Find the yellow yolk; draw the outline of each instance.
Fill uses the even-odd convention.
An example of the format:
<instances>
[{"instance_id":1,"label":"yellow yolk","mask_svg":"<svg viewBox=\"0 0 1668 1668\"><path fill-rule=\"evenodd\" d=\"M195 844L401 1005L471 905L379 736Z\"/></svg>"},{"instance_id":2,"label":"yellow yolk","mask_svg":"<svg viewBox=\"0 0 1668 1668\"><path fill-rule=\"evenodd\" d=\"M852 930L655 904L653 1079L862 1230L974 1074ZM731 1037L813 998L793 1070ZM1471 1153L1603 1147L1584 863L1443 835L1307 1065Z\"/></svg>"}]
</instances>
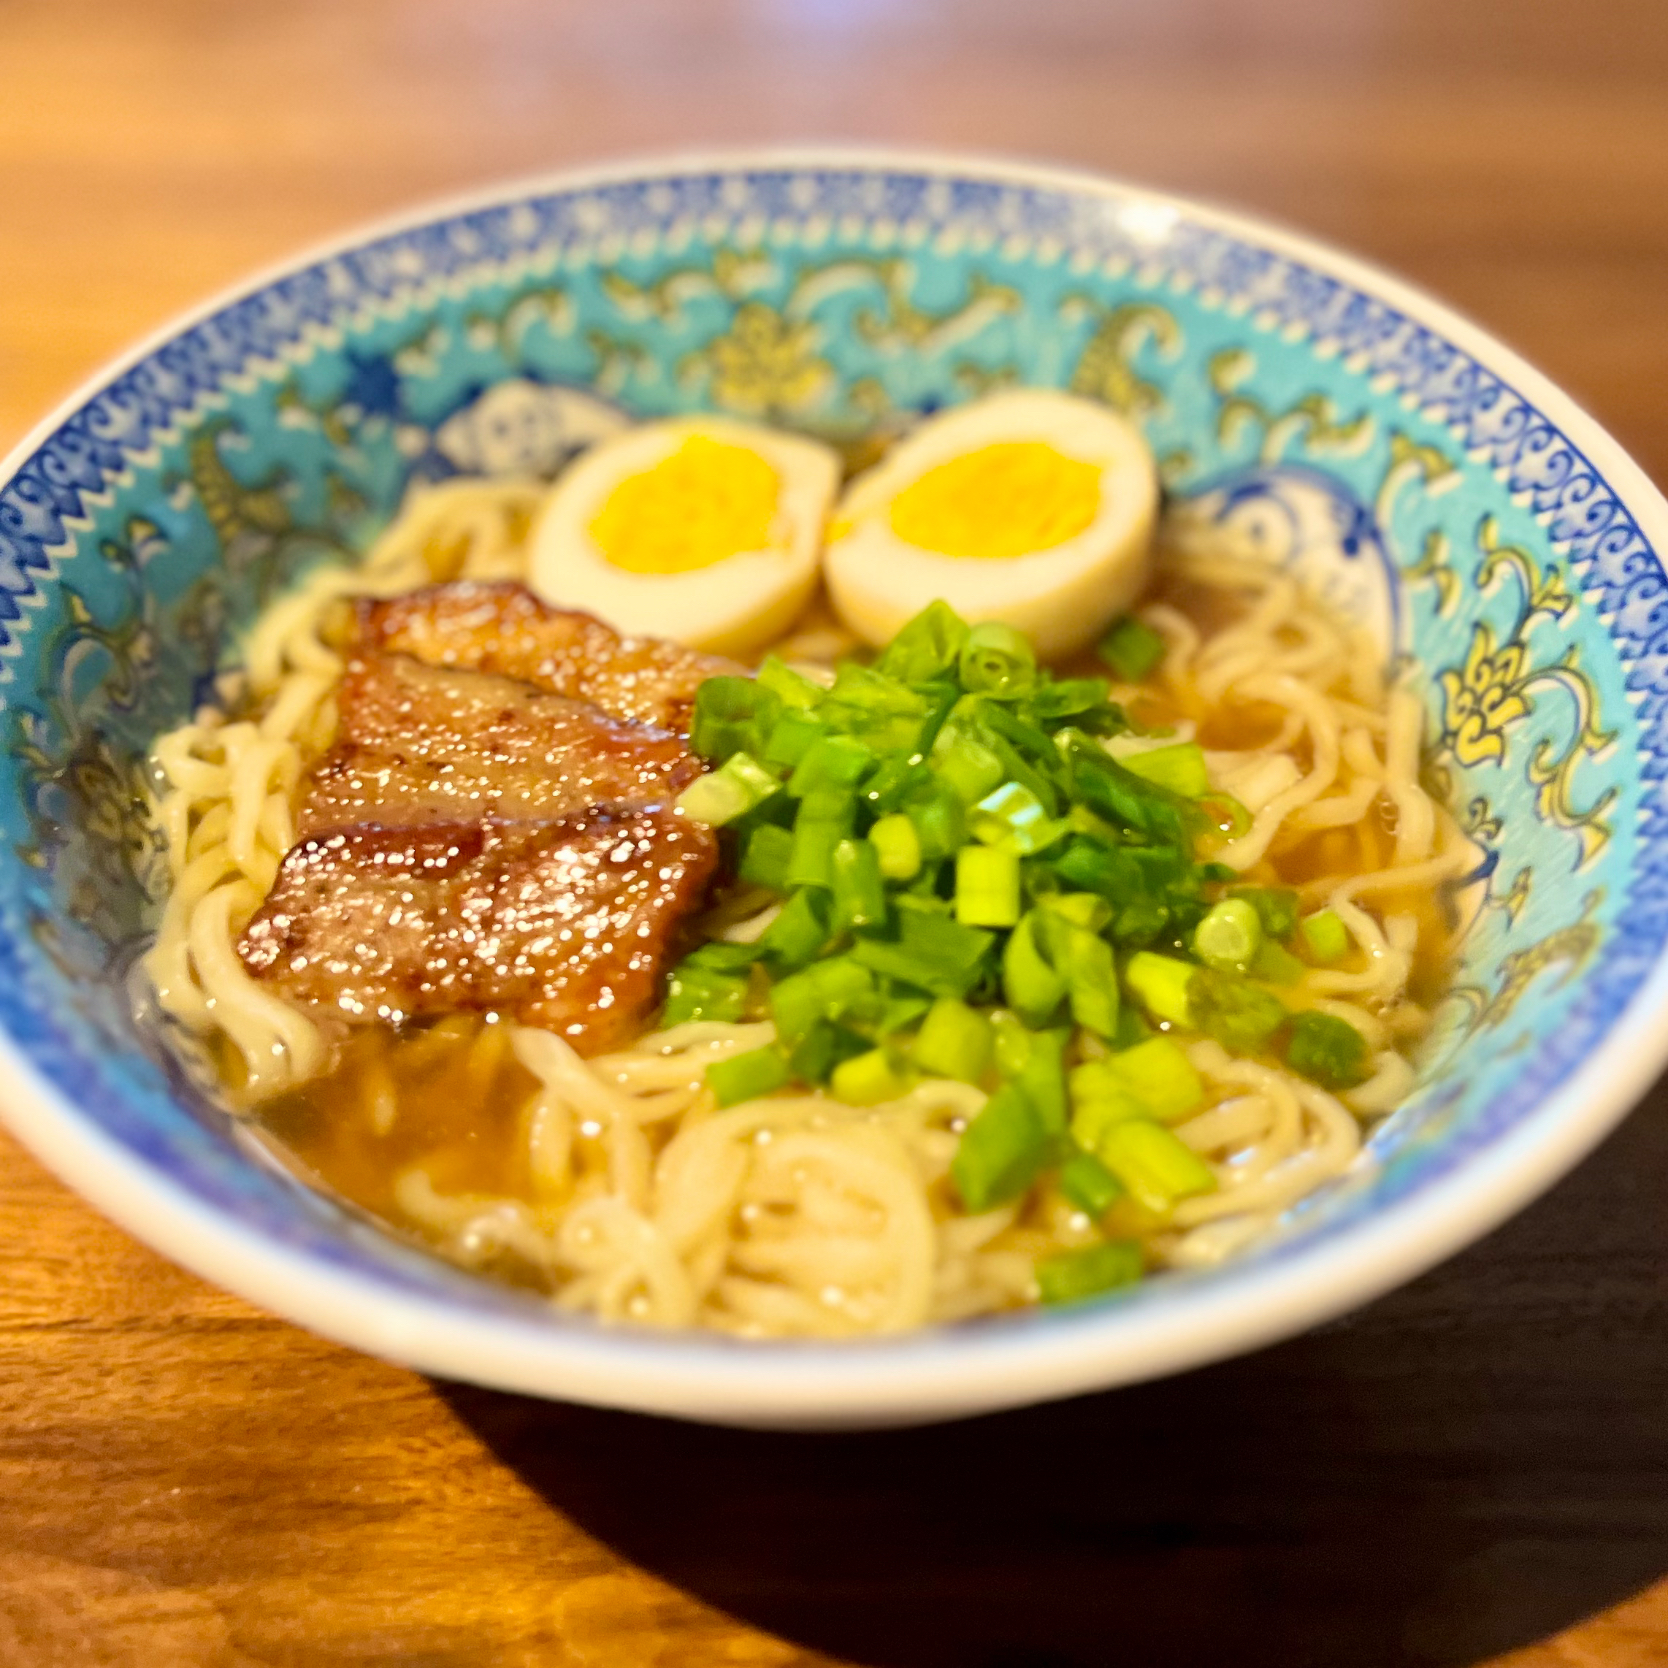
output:
<instances>
[{"instance_id":1,"label":"yellow yolk","mask_svg":"<svg viewBox=\"0 0 1668 1668\"><path fill-rule=\"evenodd\" d=\"M653 467L618 482L591 523L588 532L601 554L614 566L637 575L667 575L697 571L734 555L769 548L777 515L780 482L776 470L756 451L694 434Z\"/></svg>"},{"instance_id":2,"label":"yellow yolk","mask_svg":"<svg viewBox=\"0 0 1668 1668\"><path fill-rule=\"evenodd\" d=\"M997 442L946 461L923 473L892 500L889 515L891 531L911 545L942 555L983 559L1008 559L1055 547L1078 535L1093 523L1100 509L1100 468L1067 456L1043 441Z\"/></svg>"}]
</instances>

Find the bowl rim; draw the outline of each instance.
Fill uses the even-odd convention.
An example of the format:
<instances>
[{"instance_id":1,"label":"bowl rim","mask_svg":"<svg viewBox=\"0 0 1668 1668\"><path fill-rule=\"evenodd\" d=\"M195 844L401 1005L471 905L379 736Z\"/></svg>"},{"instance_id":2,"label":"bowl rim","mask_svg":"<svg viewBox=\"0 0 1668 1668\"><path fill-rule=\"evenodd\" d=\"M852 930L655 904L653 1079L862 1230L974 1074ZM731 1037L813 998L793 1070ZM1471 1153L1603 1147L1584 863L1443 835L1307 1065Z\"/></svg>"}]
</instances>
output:
<instances>
[{"instance_id":1,"label":"bowl rim","mask_svg":"<svg viewBox=\"0 0 1668 1668\"><path fill-rule=\"evenodd\" d=\"M709 1334L549 1325L542 1317L473 1309L441 1294L415 1295L265 1236L196 1196L93 1124L0 1029L0 1118L41 1162L123 1229L214 1284L326 1337L420 1371L506 1390L719 1423L804 1428L920 1423L1018 1406L1162 1376L1272 1343L1370 1301L1479 1239L1564 1175L1622 1119L1668 1062L1668 951L1659 955L1597 1046L1543 1101L1479 1153L1317 1247L1202 1284L1179 1284L1166 1301L1129 1309L1093 1306L871 1340L745 1342ZM358 225L269 265L169 320L85 379L0 460L0 486L10 480L47 439L120 375L202 321L296 272L406 230L527 198L659 178L808 168L912 173L1146 203L1303 263L1386 302L1469 354L1554 422L1600 472L1656 551L1668 551L1668 501L1596 419L1516 353L1453 307L1381 267L1270 219L1084 169L959 150L841 144L678 149L525 176L432 200Z\"/></svg>"}]
</instances>

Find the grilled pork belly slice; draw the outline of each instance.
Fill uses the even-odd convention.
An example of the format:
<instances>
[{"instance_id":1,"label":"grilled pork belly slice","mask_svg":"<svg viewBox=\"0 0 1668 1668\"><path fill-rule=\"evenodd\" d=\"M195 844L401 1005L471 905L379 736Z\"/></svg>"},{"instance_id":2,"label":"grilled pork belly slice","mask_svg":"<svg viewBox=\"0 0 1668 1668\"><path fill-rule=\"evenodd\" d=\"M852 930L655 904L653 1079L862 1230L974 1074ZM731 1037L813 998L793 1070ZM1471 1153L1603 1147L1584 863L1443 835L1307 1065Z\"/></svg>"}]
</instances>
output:
<instances>
[{"instance_id":1,"label":"grilled pork belly slice","mask_svg":"<svg viewBox=\"0 0 1668 1668\"><path fill-rule=\"evenodd\" d=\"M708 676L741 674L741 666L660 639L624 637L587 613L553 608L516 582L460 582L429 587L386 600L361 602L358 619L359 645L363 651L405 654L434 667L465 669L515 678L552 694L588 700L612 715L687 735L696 688Z\"/></svg>"},{"instance_id":2,"label":"grilled pork belly slice","mask_svg":"<svg viewBox=\"0 0 1668 1668\"><path fill-rule=\"evenodd\" d=\"M244 933L238 949L248 970L278 994L323 1016L364 1024L467 1010L494 1010L558 1033L587 1055L627 1044L660 999L659 976L675 929L701 902L716 865L718 849L709 831L669 809L594 808L556 819L523 824L429 824L399 828L361 826L314 833L292 848L267 899Z\"/></svg>"},{"instance_id":3,"label":"grilled pork belly slice","mask_svg":"<svg viewBox=\"0 0 1668 1668\"><path fill-rule=\"evenodd\" d=\"M598 805L668 804L704 768L677 736L645 725L613 718L586 701L550 694L509 678L478 672L440 669L401 655L375 654L352 661L338 690L338 740L315 767L296 824L303 835L370 821L388 827L444 822L548 820Z\"/></svg>"}]
</instances>

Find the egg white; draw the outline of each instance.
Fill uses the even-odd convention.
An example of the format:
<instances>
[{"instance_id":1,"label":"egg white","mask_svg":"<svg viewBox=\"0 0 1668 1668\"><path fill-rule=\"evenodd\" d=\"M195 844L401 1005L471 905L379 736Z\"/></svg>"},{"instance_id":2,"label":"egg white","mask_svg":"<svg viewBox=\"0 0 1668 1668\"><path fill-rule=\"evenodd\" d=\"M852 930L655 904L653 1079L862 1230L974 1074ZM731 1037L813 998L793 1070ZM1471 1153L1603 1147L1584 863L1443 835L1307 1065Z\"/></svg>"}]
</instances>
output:
<instances>
[{"instance_id":1,"label":"egg white","mask_svg":"<svg viewBox=\"0 0 1668 1668\"><path fill-rule=\"evenodd\" d=\"M835 512L833 537L825 550L824 569L833 605L848 628L872 644L883 644L928 603L941 598L971 623L999 620L1027 634L1041 657L1059 659L1092 643L1114 617L1128 608L1147 583L1160 488L1151 452L1137 428L1102 405L1051 389L1003 391L927 419L880 463L851 483ZM950 556L909 543L893 531L888 518L893 500L923 474L963 454L997 443L1038 441L1100 470L1100 499L1094 519L1082 532L1050 548L1005 558Z\"/></svg>"},{"instance_id":2,"label":"egg white","mask_svg":"<svg viewBox=\"0 0 1668 1668\"><path fill-rule=\"evenodd\" d=\"M529 587L552 604L589 611L624 633L659 636L717 654L744 656L785 633L804 609L817 582L822 535L840 478L837 454L818 442L726 418L699 416L645 422L588 450L554 483L530 535ZM617 485L654 467L695 435L754 452L775 470L779 491L769 547L735 553L694 571L663 575L631 573L609 562L591 535L590 527Z\"/></svg>"}]
</instances>

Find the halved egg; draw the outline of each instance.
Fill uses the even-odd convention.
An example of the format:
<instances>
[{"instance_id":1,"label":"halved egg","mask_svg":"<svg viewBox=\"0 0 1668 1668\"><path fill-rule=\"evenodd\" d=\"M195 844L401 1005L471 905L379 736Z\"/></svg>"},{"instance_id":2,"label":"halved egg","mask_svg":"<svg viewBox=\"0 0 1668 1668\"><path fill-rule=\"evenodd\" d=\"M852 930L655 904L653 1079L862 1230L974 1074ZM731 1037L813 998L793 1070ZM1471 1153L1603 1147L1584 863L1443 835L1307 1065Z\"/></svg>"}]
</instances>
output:
<instances>
[{"instance_id":1,"label":"halved egg","mask_svg":"<svg viewBox=\"0 0 1668 1668\"><path fill-rule=\"evenodd\" d=\"M874 645L883 643L930 601L941 598L972 623L999 619L1025 633L1043 658L1059 659L1091 643L1146 585L1159 492L1153 457L1139 430L1104 406L1051 389L998 392L924 421L879 464L851 482L836 512L823 566L832 602L848 628Z\"/></svg>"},{"instance_id":2,"label":"halved egg","mask_svg":"<svg viewBox=\"0 0 1668 1668\"><path fill-rule=\"evenodd\" d=\"M802 611L817 581L820 544L840 473L834 451L812 440L713 416L648 421L598 444L581 456L554 484L532 528L528 584L547 601L592 612L623 632L661 636L714 653L743 656L784 633Z\"/></svg>"}]
</instances>

